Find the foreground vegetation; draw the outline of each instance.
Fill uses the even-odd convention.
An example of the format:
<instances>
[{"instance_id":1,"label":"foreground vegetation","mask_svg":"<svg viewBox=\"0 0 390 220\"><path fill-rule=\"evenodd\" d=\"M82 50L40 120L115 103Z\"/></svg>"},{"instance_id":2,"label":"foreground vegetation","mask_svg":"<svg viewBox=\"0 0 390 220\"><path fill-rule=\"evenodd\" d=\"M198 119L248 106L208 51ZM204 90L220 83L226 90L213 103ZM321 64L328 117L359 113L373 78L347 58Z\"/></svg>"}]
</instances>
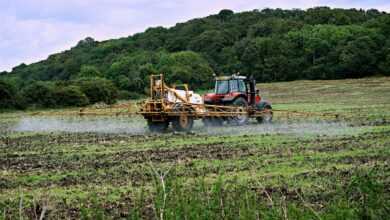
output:
<instances>
[{"instance_id":1,"label":"foreground vegetation","mask_svg":"<svg viewBox=\"0 0 390 220\"><path fill-rule=\"evenodd\" d=\"M376 10L332 9L325 6L306 10L292 10L268 9L237 13L229 10L223 10L218 14L178 24L171 28L155 27L138 34L120 39L98 42L91 38L86 38L69 50L49 56L46 60L29 65L21 64L9 72L0 73L0 108L38 105L42 107L87 105L102 101L110 102L118 98L132 98L144 93L148 85L148 75L152 73L164 73L169 83L183 82L190 83L192 88L201 89L209 87L212 80L212 74L230 74L238 72L247 75L253 75L260 82L290 81L300 79L336 79L365 77L377 74L388 75L390 66L390 15ZM91 94L85 79L96 87L98 94ZM36 88L41 89L39 94L30 92Z\"/></svg>"},{"instance_id":2,"label":"foreground vegetation","mask_svg":"<svg viewBox=\"0 0 390 220\"><path fill-rule=\"evenodd\" d=\"M262 93L274 103L275 109L285 109L325 113L334 112L340 114L339 121L330 124L337 133L325 132L317 135L309 132L300 133L258 132L208 135L200 129L191 134L121 134L50 132L20 132L8 130L26 113L9 113L0 115L2 123L0 145L0 218L9 219L20 218L79 218L100 219L105 218L194 219L387 219L390 213L390 159L390 112L390 79L382 77L354 80L324 81L299 81L288 83L259 84ZM316 123L320 126L336 118L316 118L291 114L287 123ZM274 126L286 123L287 117L283 112L276 112ZM234 129L246 131L247 127Z\"/></svg>"}]
</instances>

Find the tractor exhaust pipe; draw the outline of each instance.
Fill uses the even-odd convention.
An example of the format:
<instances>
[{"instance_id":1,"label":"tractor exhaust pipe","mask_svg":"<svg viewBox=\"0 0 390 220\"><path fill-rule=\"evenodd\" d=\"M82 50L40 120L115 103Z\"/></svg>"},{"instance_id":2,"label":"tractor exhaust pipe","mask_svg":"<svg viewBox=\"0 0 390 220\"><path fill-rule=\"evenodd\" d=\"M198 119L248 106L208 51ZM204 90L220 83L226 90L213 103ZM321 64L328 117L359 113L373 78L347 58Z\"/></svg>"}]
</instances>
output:
<instances>
[{"instance_id":1,"label":"tractor exhaust pipe","mask_svg":"<svg viewBox=\"0 0 390 220\"><path fill-rule=\"evenodd\" d=\"M248 103L252 106L255 106L256 92L256 81L252 74L249 79L249 84L250 92L249 90L250 98L250 103Z\"/></svg>"}]
</instances>

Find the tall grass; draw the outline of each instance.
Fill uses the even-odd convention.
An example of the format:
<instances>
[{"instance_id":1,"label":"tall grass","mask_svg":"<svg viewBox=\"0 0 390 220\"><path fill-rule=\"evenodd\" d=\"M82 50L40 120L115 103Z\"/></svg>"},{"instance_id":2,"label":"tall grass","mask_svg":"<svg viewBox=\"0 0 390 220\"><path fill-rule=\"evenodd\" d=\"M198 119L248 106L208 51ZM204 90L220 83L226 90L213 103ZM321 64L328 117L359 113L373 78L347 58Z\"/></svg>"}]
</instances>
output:
<instances>
[{"instance_id":1,"label":"tall grass","mask_svg":"<svg viewBox=\"0 0 390 220\"><path fill-rule=\"evenodd\" d=\"M117 215L115 211L107 208L108 205L103 203L98 194L92 194L86 201L82 201L79 210L64 210L68 214L73 212L72 216L64 216L52 209L45 210L44 207L50 207L50 203L43 206L30 197L24 197L21 193L20 200L13 203L0 203L0 219L31 219L49 216L56 218L66 217L86 219L108 219L112 218L143 219L274 219L376 219L387 219L390 215L390 205L389 194L383 183L377 181L377 173L373 171L367 173L356 171L345 183L335 188L333 192L328 195L305 195L305 189L300 188L294 189L265 187L248 183L243 183L236 179L227 181L221 177L212 182L205 178L200 177L191 181L183 179L177 176L174 167L164 171L153 168L150 174L154 176L154 184L152 188L142 187L129 204L129 212L125 215ZM42 213L44 209L46 213Z\"/></svg>"},{"instance_id":2,"label":"tall grass","mask_svg":"<svg viewBox=\"0 0 390 220\"><path fill-rule=\"evenodd\" d=\"M336 189L329 201L324 198L306 198L301 189L291 191L252 187L249 187L250 184L241 184L236 180L228 182L220 177L216 182L209 184L206 179L201 178L191 183L184 182L178 178L172 177L165 178L164 186L156 179L154 187L154 194L153 199L155 219L277 219L387 219L390 215L390 204L389 195L385 193L385 188L383 184L377 181L373 172L368 173L364 172L362 173L356 172L344 186ZM139 220L142 216L131 216ZM137 211L137 213L142 213L142 211Z\"/></svg>"}]
</instances>

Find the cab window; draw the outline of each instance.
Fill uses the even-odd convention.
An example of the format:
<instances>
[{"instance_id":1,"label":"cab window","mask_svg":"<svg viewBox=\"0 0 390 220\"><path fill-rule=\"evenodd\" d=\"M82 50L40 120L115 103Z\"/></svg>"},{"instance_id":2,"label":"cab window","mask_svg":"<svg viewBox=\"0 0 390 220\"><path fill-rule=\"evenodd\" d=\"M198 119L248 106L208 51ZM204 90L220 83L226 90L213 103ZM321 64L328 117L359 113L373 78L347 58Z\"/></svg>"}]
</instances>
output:
<instances>
[{"instance_id":1,"label":"cab window","mask_svg":"<svg viewBox=\"0 0 390 220\"><path fill-rule=\"evenodd\" d=\"M217 82L216 80L215 93L218 94L224 94L228 93L229 89L229 84L227 80L218 80Z\"/></svg>"},{"instance_id":2,"label":"cab window","mask_svg":"<svg viewBox=\"0 0 390 220\"><path fill-rule=\"evenodd\" d=\"M231 80L229 81L230 87L230 92L236 92L240 91L238 89L238 80Z\"/></svg>"},{"instance_id":3,"label":"cab window","mask_svg":"<svg viewBox=\"0 0 390 220\"><path fill-rule=\"evenodd\" d=\"M242 80L237 81L239 82L239 92L241 92L245 93L246 91L246 85L244 81Z\"/></svg>"}]
</instances>

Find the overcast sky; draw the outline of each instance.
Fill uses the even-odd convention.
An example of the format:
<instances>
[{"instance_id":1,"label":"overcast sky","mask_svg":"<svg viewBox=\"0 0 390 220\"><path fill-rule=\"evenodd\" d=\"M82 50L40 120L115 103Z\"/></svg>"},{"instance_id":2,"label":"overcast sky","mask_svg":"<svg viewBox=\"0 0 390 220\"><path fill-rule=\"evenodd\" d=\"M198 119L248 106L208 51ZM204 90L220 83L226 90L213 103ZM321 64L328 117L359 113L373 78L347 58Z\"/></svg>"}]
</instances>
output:
<instances>
[{"instance_id":1,"label":"overcast sky","mask_svg":"<svg viewBox=\"0 0 390 220\"><path fill-rule=\"evenodd\" d=\"M172 26L179 22L183 22L193 18L203 17L208 15L217 13L222 9L228 8L236 12L256 9L271 8L281 8L285 9L298 8L304 9L316 6L325 6L347 8L375 8L382 11L390 12L390 0L266 0L220 0L216 1L208 0L0 0L0 71L9 70L23 62L27 64L47 58L48 55L68 49L80 40L90 36L98 40L102 40L127 36L140 32L151 26Z\"/></svg>"}]
</instances>

